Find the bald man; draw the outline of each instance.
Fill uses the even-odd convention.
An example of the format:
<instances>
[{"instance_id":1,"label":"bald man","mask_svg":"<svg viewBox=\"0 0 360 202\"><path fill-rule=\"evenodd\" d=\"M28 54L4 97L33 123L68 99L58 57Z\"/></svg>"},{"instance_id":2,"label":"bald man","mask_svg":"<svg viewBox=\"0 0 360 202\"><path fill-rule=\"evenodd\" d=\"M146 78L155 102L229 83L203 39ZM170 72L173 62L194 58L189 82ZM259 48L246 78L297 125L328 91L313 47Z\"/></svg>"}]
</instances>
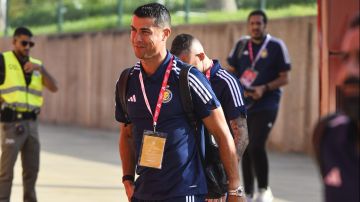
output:
<instances>
[{"instance_id":1,"label":"bald man","mask_svg":"<svg viewBox=\"0 0 360 202\"><path fill-rule=\"evenodd\" d=\"M205 75L210 82L211 86L220 102L224 112L227 123L232 133L236 145L238 156L238 160L240 160L248 143L248 135L246 117L246 110L243 98L243 90L239 80L234 77L231 73L222 68L218 60L212 60L206 55L203 47L200 41L191 35L187 34L181 34L176 36L172 43L171 49L171 53L178 57L184 62L194 66Z\"/></svg>"}]
</instances>

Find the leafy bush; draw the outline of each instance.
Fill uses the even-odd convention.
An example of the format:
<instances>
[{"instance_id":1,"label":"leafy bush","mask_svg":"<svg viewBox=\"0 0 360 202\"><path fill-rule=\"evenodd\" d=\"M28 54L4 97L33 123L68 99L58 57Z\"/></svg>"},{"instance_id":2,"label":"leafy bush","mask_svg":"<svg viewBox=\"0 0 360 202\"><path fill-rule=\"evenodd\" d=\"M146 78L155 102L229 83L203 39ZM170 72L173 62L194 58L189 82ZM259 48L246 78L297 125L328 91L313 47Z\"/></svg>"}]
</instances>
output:
<instances>
[{"instance_id":1,"label":"leafy bush","mask_svg":"<svg viewBox=\"0 0 360 202\"><path fill-rule=\"evenodd\" d=\"M296 4L297 5L302 5L313 4L317 2L317 0L265 0L266 8L278 8L285 7ZM237 0L237 5L238 3L239 8L258 8L261 0Z\"/></svg>"},{"instance_id":2,"label":"leafy bush","mask_svg":"<svg viewBox=\"0 0 360 202\"><path fill-rule=\"evenodd\" d=\"M8 1L11 3L10 8L9 22L12 27L20 26L24 25L29 26L36 26L52 24L57 22L57 15L59 11L58 6L58 1L56 0L44 1L38 0L34 0L30 3L26 5L24 1L15 0L13 1ZM115 0L102 1L98 0L86 0L70 1L68 0L63 2L64 14L64 21L70 21L84 19L89 17L104 16L108 16L116 14L118 9L117 1ZM123 11L126 14L130 14L140 5L151 2L148 0L139 0L135 1L131 0L124 0ZM184 10L184 0L168 0L164 2L171 12L172 11ZM191 8L198 10L203 9L205 5L205 0L191 0Z\"/></svg>"}]
</instances>

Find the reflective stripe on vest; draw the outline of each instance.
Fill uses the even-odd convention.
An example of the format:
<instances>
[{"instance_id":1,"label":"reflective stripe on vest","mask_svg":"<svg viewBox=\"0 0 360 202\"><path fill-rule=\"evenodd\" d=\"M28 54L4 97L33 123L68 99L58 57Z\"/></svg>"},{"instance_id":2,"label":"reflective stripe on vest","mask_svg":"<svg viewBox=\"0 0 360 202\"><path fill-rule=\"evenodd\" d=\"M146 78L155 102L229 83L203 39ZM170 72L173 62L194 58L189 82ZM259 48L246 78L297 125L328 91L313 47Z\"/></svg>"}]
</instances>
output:
<instances>
[{"instance_id":1,"label":"reflective stripe on vest","mask_svg":"<svg viewBox=\"0 0 360 202\"><path fill-rule=\"evenodd\" d=\"M43 86L42 83L42 74L38 71L33 71L30 84L27 86L22 68L18 60L12 51L8 51L3 53L5 64L5 78L4 82L0 87L0 95L4 102L3 105L14 109L15 110L20 112L31 111L38 109L42 106L43 102L42 91ZM30 61L37 64L41 65L43 63L41 61L30 57Z\"/></svg>"}]
</instances>

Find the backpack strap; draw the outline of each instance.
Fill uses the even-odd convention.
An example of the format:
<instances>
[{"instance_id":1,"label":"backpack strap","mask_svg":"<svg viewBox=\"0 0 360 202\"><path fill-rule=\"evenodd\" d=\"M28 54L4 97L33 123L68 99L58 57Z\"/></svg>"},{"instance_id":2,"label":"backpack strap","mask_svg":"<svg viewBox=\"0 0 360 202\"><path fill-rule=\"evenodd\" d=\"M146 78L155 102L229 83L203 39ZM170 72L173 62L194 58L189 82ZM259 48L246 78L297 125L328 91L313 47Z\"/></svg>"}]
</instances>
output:
<instances>
[{"instance_id":1,"label":"backpack strap","mask_svg":"<svg viewBox=\"0 0 360 202\"><path fill-rule=\"evenodd\" d=\"M206 168L205 159L205 158L202 151L201 146L199 134L199 129L197 125L197 119L194 112L194 105L193 105L191 93L189 83L189 73L191 69L193 66L188 65L182 68L181 67L179 78L179 84L181 101L183 108L185 112L190 125L194 130L196 145L197 148L199 153L200 159L202 163L204 169Z\"/></svg>"},{"instance_id":2,"label":"backpack strap","mask_svg":"<svg viewBox=\"0 0 360 202\"><path fill-rule=\"evenodd\" d=\"M122 110L123 110L125 118L127 123L130 123L130 120L128 116L126 100L127 85L129 76L132 69L133 68L126 68L121 74L117 84L118 94Z\"/></svg>"},{"instance_id":3,"label":"backpack strap","mask_svg":"<svg viewBox=\"0 0 360 202\"><path fill-rule=\"evenodd\" d=\"M197 120L194 113L194 106L192 100L189 83L188 76L192 66L186 66L180 70L179 82L180 88L180 94L182 105L187 117L190 124L195 130L196 134L198 129L197 126Z\"/></svg>"}]
</instances>

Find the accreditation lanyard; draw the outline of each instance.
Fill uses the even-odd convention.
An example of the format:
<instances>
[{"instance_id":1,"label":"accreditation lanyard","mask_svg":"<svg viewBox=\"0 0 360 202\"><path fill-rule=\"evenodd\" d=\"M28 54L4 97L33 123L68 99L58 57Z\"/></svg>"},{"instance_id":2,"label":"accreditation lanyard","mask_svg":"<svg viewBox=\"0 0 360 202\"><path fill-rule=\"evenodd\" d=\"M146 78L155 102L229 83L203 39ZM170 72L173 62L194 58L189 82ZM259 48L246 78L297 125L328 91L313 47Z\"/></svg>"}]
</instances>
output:
<instances>
[{"instance_id":1,"label":"accreditation lanyard","mask_svg":"<svg viewBox=\"0 0 360 202\"><path fill-rule=\"evenodd\" d=\"M209 81L210 80L210 76L211 70L214 65L213 60L212 63L210 67L206 72L206 77Z\"/></svg>"},{"instance_id":2,"label":"accreditation lanyard","mask_svg":"<svg viewBox=\"0 0 360 202\"><path fill-rule=\"evenodd\" d=\"M258 52L255 58L256 59L254 59L252 43L250 39L248 45L249 54L251 65L251 69L254 69L257 62L260 59L261 53L265 48L270 40L271 38L272 37L268 34L267 33L265 41Z\"/></svg>"},{"instance_id":3,"label":"accreditation lanyard","mask_svg":"<svg viewBox=\"0 0 360 202\"><path fill-rule=\"evenodd\" d=\"M162 84L158 98L155 110L155 113L153 114L147 97L143 80L142 72L140 70L139 78L144 99L146 105L148 110L152 116L153 118L153 124L154 132L156 132L156 128L157 122L160 112L162 105L163 98L166 88L172 67L173 59L173 57L171 57L169 64L166 69L166 71L163 79Z\"/></svg>"}]
</instances>

